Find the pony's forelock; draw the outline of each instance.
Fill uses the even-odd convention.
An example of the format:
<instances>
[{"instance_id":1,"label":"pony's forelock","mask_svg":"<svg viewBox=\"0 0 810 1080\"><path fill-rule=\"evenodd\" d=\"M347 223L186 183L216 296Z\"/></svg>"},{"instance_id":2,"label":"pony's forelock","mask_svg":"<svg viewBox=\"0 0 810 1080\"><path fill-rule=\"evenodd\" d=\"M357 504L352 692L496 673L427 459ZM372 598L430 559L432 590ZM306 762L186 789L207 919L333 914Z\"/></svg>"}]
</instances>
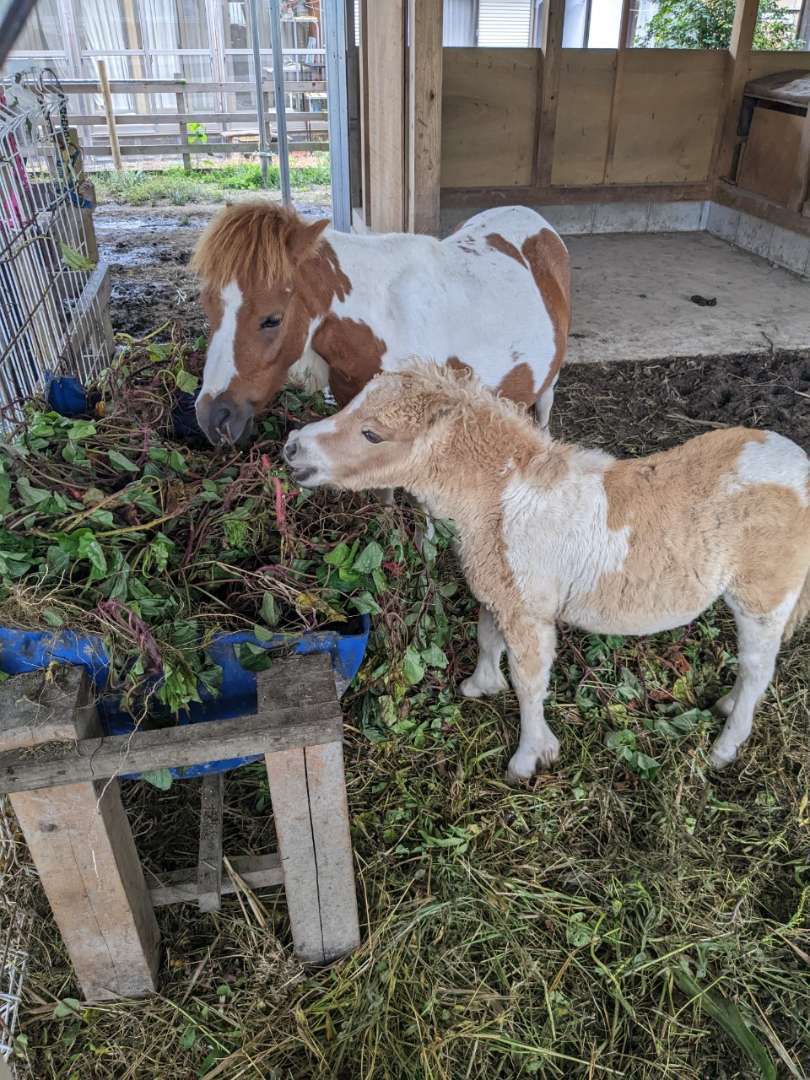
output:
<instances>
[{"instance_id":1,"label":"pony's forelock","mask_svg":"<svg viewBox=\"0 0 810 1080\"><path fill-rule=\"evenodd\" d=\"M296 262L309 253L306 244L301 245L300 240L308 231L312 233L311 249L315 251L321 234L293 210L268 200L252 200L231 205L220 211L203 232L192 257L191 267L209 287L220 289L233 280L243 284L257 279L267 284L291 282ZM296 249L294 259L290 251L294 245Z\"/></svg>"}]
</instances>

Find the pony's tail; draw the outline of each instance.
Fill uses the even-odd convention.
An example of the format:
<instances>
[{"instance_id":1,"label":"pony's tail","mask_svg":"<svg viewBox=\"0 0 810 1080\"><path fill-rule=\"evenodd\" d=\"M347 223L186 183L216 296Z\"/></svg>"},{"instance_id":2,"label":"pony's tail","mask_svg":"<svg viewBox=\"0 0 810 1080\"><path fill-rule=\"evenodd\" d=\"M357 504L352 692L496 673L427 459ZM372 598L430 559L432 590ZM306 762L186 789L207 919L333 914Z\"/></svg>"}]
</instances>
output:
<instances>
[{"instance_id":1,"label":"pony's tail","mask_svg":"<svg viewBox=\"0 0 810 1080\"><path fill-rule=\"evenodd\" d=\"M783 640L788 640L795 632L804 620L810 617L810 569L805 579L804 584L793 610L786 624L783 636Z\"/></svg>"}]
</instances>

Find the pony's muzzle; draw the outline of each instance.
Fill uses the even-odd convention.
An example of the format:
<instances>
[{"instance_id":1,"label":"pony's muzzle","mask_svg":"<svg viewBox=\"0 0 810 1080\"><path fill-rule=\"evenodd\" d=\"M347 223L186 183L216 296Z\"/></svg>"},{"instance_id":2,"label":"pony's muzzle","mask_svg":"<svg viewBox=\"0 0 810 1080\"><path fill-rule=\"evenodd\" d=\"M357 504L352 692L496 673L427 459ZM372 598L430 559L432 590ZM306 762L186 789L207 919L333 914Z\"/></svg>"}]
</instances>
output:
<instances>
[{"instance_id":1,"label":"pony's muzzle","mask_svg":"<svg viewBox=\"0 0 810 1080\"><path fill-rule=\"evenodd\" d=\"M252 433L254 410L250 403L238 404L223 394L213 398L201 395L196 404L197 419L200 427L212 445L243 445Z\"/></svg>"}]
</instances>

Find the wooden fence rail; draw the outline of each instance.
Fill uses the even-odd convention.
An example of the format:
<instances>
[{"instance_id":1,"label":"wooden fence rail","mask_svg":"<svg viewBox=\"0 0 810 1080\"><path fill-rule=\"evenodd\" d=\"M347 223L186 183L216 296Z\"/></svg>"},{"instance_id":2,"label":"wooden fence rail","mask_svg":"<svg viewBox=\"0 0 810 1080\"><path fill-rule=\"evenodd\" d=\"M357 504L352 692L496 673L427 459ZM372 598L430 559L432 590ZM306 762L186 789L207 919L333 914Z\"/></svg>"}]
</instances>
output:
<instances>
[{"instance_id":1,"label":"wooden fence rail","mask_svg":"<svg viewBox=\"0 0 810 1080\"><path fill-rule=\"evenodd\" d=\"M258 136L259 118L257 111L191 110L187 94L219 95L241 93L256 94L255 84L248 82L197 82L178 79L108 79L105 86L101 80L62 80L62 87L68 96L100 94L104 102L105 112L70 112L70 124L87 129L105 127L108 137L104 143L85 138L84 153L87 157L113 157L116 169L122 168L122 157L182 156L186 172L191 168L191 155L216 155L254 153L261 148ZM326 111L287 110L288 148L307 151L328 149L328 115ZM117 113L113 99L116 95L141 95L146 94L174 95L176 112L133 112ZM272 81L263 80L262 86L264 101L262 120L267 127L267 145L278 153L277 109L267 107L273 87ZM285 92L305 95L325 93L326 84L323 80L293 81L285 83ZM202 138L189 133L189 124L215 125L214 139ZM175 127L178 138L160 142L169 132L147 130L154 127ZM244 125L239 131L227 130L230 124ZM147 128L146 132L131 130L137 126Z\"/></svg>"}]
</instances>

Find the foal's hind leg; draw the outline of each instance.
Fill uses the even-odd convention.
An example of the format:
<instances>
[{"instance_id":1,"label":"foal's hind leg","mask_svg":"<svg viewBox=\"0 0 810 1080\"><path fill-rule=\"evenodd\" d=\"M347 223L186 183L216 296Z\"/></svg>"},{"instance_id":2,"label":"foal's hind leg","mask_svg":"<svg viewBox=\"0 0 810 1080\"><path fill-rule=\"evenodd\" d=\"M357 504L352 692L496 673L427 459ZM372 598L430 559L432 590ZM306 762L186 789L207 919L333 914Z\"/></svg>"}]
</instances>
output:
<instances>
[{"instance_id":1,"label":"foal's hind leg","mask_svg":"<svg viewBox=\"0 0 810 1080\"><path fill-rule=\"evenodd\" d=\"M711 763L720 769L735 760L739 748L750 736L754 712L760 699L765 692L773 676L776 658L789 612L783 610L784 604L766 615L751 615L735 597L725 596L735 616L738 640L738 676L732 691L718 702L718 706L728 717L721 733L711 748Z\"/></svg>"},{"instance_id":2,"label":"foal's hind leg","mask_svg":"<svg viewBox=\"0 0 810 1080\"><path fill-rule=\"evenodd\" d=\"M496 694L508 688L508 684L500 668L501 659L506 648L504 639L496 624L492 614L485 605L481 605L478 626L478 660L474 673L460 684L459 689L464 696L472 698Z\"/></svg>"}]
</instances>

